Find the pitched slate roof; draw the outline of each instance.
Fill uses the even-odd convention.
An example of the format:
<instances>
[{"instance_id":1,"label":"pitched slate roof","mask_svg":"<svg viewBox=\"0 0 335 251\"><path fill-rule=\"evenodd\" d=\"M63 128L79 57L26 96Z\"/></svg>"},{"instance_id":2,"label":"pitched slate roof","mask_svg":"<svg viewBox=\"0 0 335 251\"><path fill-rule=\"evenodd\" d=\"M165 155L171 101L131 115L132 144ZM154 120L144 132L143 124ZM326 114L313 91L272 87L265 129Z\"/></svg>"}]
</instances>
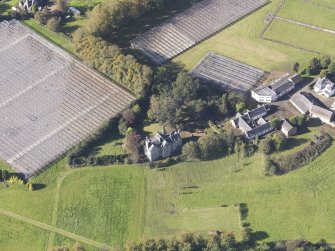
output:
<instances>
[{"instance_id":1,"label":"pitched slate roof","mask_svg":"<svg viewBox=\"0 0 335 251\"><path fill-rule=\"evenodd\" d=\"M239 118L238 124L239 128L245 132L251 131L252 129L248 124L243 118Z\"/></svg>"},{"instance_id":2,"label":"pitched slate roof","mask_svg":"<svg viewBox=\"0 0 335 251\"><path fill-rule=\"evenodd\" d=\"M272 89L267 86L261 86L257 88L256 88L253 90L252 91L258 95L261 96L275 96L276 94Z\"/></svg>"},{"instance_id":3,"label":"pitched slate roof","mask_svg":"<svg viewBox=\"0 0 335 251\"><path fill-rule=\"evenodd\" d=\"M333 111L323 108L319 106L313 105L310 111L310 112L319 117L322 118L329 120L331 120L333 117L333 113L334 115Z\"/></svg>"},{"instance_id":4,"label":"pitched slate roof","mask_svg":"<svg viewBox=\"0 0 335 251\"><path fill-rule=\"evenodd\" d=\"M268 123L261 125L257 127L256 127L250 131L247 132L248 139L249 138L251 138L255 136L261 134L259 133L263 134L267 131L271 129L271 130L273 129L270 124L269 121Z\"/></svg>"},{"instance_id":5,"label":"pitched slate roof","mask_svg":"<svg viewBox=\"0 0 335 251\"><path fill-rule=\"evenodd\" d=\"M272 89L276 94L280 94L290 89L295 86L295 84L287 79L288 78L285 78L271 85Z\"/></svg>"},{"instance_id":6,"label":"pitched slate roof","mask_svg":"<svg viewBox=\"0 0 335 251\"><path fill-rule=\"evenodd\" d=\"M267 113L267 110L265 106L263 106L265 105L261 106L252 110L247 113L249 118L249 119L253 120L253 119L262 114Z\"/></svg>"},{"instance_id":7,"label":"pitched slate roof","mask_svg":"<svg viewBox=\"0 0 335 251\"><path fill-rule=\"evenodd\" d=\"M303 78L298 74L294 75L289 79L296 85L297 84L298 84L303 81Z\"/></svg>"},{"instance_id":8,"label":"pitched slate roof","mask_svg":"<svg viewBox=\"0 0 335 251\"><path fill-rule=\"evenodd\" d=\"M282 130L284 130L288 132L292 130L293 129L295 128L286 120L284 120L282 126Z\"/></svg>"},{"instance_id":9,"label":"pitched slate roof","mask_svg":"<svg viewBox=\"0 0 335 251\"><path fill-rule=\"evenodd\" d=\"M309 112L313 105L313 102L308 98L306 97L308 96L303 93L296 93L291 97L290 102L293 104L303 112L305 113Z\"/></svg>"}]
</instances>

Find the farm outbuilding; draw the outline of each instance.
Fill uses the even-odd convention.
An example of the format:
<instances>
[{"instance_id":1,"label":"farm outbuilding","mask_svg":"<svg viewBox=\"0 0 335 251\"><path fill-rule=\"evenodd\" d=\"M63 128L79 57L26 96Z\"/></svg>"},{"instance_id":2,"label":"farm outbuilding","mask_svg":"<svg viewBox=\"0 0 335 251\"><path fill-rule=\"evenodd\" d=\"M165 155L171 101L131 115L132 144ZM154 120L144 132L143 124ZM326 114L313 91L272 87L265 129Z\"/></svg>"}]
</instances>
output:
<instances>
[{"instance_id":1,"label":"farm outbuilding","mask_svg":"<svg viewBox=\"0 0 335 251\"><path fill-rule=\"evenodd\" d=\"M0 82L1 86L0 99L0 158L12 166L15 170L28 176L34 175L38 171L52 162L94 132L102 123L122 110L134 100L134 96L126 90L109 80L48 41L31 31L16 20L0 22Z\"/></svg>"}]
</instances>

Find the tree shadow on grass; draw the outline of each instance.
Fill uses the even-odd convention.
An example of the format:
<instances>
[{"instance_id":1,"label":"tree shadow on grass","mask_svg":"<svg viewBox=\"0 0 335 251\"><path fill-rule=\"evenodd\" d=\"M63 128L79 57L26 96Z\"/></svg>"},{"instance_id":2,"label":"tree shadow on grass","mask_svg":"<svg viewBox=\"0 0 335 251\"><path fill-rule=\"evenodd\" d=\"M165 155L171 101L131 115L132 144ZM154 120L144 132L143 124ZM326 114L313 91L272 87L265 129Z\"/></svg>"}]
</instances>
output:
<instances>
[{"instance_id":1,"label":"tree shadow on grass","mask_svg":"<svg viewBox=\"0 0 335 251\"><path fill-rule=\"evenodd\" d=\"M40 190L45 188L47 186L45 184L37 183L38 184L34 183L33 185L34 189L34 191Z\"/></svg>"},{"instance_id":2,"label":"tree shadow on grass","mask_svg":"<svg viewBox=\"0 0 335 251\"><path fill-rule=\"evenodd\" d=\"M77 30L77 29L81 27L78 25L74 25L72 26L65 26L61 28L61 32L65 33L66 34L70 34Z\"/></svg>"},{"instance_id":3,"label":"tree shadow on grass","mask_svg":"<svg viewBox=\"0 0 335 251\"><path fill-rule=\"evenodd\" d=\"M261 241L268 238L269 236L269 234L267 232L263 231L256 231L252 233L252 240L255 242Z\"/></svg>"},{"instance_id":4,"label":"tree shadow on grass","mask_svg":"<svg viewBox=\"0 0 335 251\"><path fill-rule=\"evenodd\" d=\"M283 150L290 150L302 145L308 142L310 140L303 138L298 138L300 139L294 138L288 138L286 142L285 146Z\"/></svg>"}]
</instances>

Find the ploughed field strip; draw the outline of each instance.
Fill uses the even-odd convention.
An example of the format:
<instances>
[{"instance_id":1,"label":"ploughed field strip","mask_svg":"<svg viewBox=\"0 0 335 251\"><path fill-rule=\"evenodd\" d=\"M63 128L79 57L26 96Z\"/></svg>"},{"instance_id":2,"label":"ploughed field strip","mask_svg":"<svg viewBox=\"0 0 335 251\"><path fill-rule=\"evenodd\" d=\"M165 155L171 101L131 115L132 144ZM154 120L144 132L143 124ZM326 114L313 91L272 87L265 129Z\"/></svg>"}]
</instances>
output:
<instances>
[{"instance_id":1,"label":"ploughed field strip","mask_svg":"<svg viewBox=\"0 0 335 251\"><path fill-rule=\"evenodd\" d=\"M192 76L197 77L203 80L211 82L222 89L233 89L245 92L249 90L259 82L263 76L264 76L265 72L261 70L234 60L224 56L218 55L213 53L209 53L193 70L191 73Z\"/></svg>"},{"instance_id":2,"label":"ploughed field strip","mask_svg":"<svg viewBox=\"0 0 335 251\"><path fill-rule=\"evenodd\" d=\"M132 48L138 49L155 63L160 64L177 55L216 32L226 27L245 16L266 4L268 0L205 0L196 4L187 10L177 15L161 25L154 28L132 40L131 43Z\"/></svg>"},{"instance_id":3,"label":"ploughed field strip","mask_svg":"<svg viewBox=\"0 0 335 251\"><path fill-rule=\"evenodd\" d=\"M108 80L67 53L31 31L16 20L0 22L0 121L0 157L8 163L17 171L31 176L66 152L93 132L105 121L123 109L134 100L134 96L116 84Z\"/></svg>"}]
</instances>

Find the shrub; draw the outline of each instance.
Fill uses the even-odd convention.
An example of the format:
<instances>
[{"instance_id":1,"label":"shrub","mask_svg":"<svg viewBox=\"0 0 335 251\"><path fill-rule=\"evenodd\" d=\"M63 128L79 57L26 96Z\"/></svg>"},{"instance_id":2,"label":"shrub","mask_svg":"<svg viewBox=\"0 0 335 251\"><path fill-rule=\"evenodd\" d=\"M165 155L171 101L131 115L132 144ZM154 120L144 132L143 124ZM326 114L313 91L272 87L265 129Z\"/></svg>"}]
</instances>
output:
<instances>
[{"instance_id":1,"label":"shrub","mask_svg":"<svg viewBox=\"0 0 335 251\"><path fill-rule=\"evenodd\" d=\"M323 55L320 60L320 62L322 69L327 69L330 63L331 63L331 59L330 56L326 55Z\"/></svg>"},{"instance_id":2,"label":"shrub","mask_svg":"<svg viewBox=\"0 0 335 251\"><path fill-rule=\"evenodd\" d=\"M273 142L271 137L269 136L268 136L260 142L259 146L259 150L265 155L266 155L270 154L273 150Z\"/></svg>"},{"instance_id":3,"label":"shrub","mask_svg":"<svg viewBox=\"0 0 335 251\"><path fill-rule=\"evenodd\" d=\"M48 10L46 9L48 8L44 8L42 9L36 13L34 17L35 17L35 19L39 24L46 25L49 18L50 18L50 14Z\"/></svg>"},{"instance_id":4,"label":"shrub","mask_svg":"<svg viewBox=\"0 0 335 251\"><path fill-rule=\"evenodd\" d=\"M320 60L317 58L315 57L311 59L307 67L306 72L309 75L314 75L318 74L322 67L321 68Z\"/></svg>"},{"instance_id":5,"label":"shrub","mask_svg":"<svg viewBox=\"0 0 335 251\"><path fill-rule=\"evenodd\" d=\"M182 148L182 154L185 158L190 159L199 159L201 155L200 148L199 149L199 144L196 142L187 142Z\"/></svg>"},{"instance_id":6,"label":"shrub","mask_svg":"<svg viewBox=\"0 0 335 251\"><path fill-rule=\"evenodd\" d=\"M267 176L271 176L275 174L276 172L276 168L275 166L270 159L266 156L264 156L264 166L263 175Z\"/></svg>"},{"instance_id":7,"label":"shrub","mask_svg":"<svg viewBox=\"0 0 335 251\"><path fill-rule=\"evenodd\" d=\"M57 32L59 30L60 26L60 19L56 17L51 17L47 22L47 28L52 31Z\"/></svg>"}]
</instances>

